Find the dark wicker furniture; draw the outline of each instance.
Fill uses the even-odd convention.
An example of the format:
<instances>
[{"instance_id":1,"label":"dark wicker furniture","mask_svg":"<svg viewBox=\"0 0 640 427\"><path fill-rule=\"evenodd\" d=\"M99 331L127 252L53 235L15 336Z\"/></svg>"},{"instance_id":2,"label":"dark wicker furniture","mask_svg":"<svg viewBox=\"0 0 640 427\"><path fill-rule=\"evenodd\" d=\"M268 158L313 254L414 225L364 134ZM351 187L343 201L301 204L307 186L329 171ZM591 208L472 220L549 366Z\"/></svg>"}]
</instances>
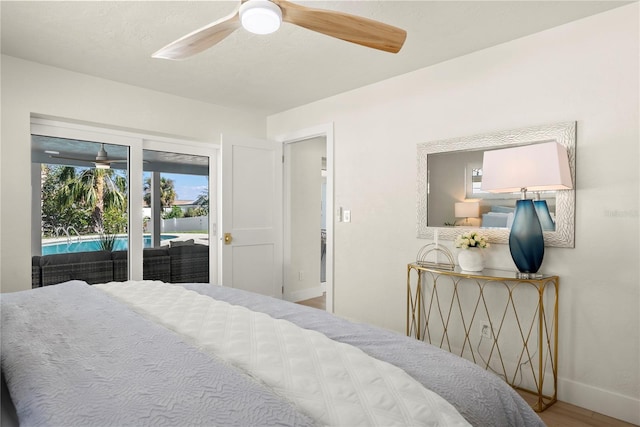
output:
<instances>
[{"instance_id":1,"label":"dark wicker furniture","mask_svg":"<svg viewBox=\"0 0 640 427\"><path fill-rule=\"evenodd\" d=\"M103 283L114 281L126 281L128 277L128 268L127 251L95 251L39 256L32 257L32 288L51 285L71 280L83 280L90 284ZM144 249L143 256L143 280L157 280L174 283L209 283L209 247L205 245L192 244L170 248L152 248Z\"/></svg>"}]
</instances>

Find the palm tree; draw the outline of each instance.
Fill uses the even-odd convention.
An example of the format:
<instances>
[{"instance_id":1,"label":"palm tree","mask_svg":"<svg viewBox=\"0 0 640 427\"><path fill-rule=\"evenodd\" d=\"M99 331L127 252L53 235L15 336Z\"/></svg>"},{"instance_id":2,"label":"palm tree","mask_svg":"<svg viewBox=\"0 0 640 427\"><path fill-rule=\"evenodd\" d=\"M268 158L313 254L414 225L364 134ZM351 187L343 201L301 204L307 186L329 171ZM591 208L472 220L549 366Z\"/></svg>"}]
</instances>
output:
<instances>
[{"instance_id":1,"label":"palm tree","mask_svg":"<svg viewBox=\"0 0 640 427\"><path fill-rule=\"evenodd\" d=\"M64 184L57 193L57 201L62 208L71 208L74 204L78 204L90 207L93 212L92 216L94 227L104 227L104 210L111 207L125 213L127 205L126 190L127 184L126 178L109 169L64 167L60 175L60 179Z\"/></svg>"},{"instance_id":2,"label":"palm tree","mask_svg":"<svg viewBox=\"0 0 640 427\"><path fill-rule=\"evenodd\" d=\"M199 210L200 208L204 214L207 215L209 211L209 196L208 191L204 190L198 197L194 202L194 204L199 206Z\"/></svg>"},{"instance_id":3,"label":"palm tree","mask_svg":"<svg viewBox=\"0 0 640 427\"><path fill-rule=\"evenodd\" d=\"M162 208L172 206L177 196L174 186L174 180L162 177L160 179L160 200ZM151 178L149 177L144 180L144 185L143 189L144 193L144 201L147 206L151 206Z\"/></svg>"},{"instance_id":4,"label":"palm tree","mask_svg":"<svg viewBox=\"0 0 640 427\"><path fill-rule=\"evenodd\" d=\"M58 194L61 188L66 185L71 174L66 171L64 166L41 164L41 208L42 232L47 235L53 235L61 228L73 227L77 232L84 233L90 232L91 210L87 209L84 205L77 204L71 209L62 209L58 200Z\"/></svg>"}]
</instances>

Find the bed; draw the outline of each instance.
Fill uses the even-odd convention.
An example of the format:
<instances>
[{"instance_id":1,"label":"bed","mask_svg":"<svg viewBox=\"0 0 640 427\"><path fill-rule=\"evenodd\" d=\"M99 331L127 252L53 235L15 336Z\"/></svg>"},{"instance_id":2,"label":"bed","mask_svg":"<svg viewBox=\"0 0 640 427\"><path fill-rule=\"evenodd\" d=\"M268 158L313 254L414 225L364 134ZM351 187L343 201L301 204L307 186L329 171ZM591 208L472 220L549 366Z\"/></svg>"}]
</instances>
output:
<instances>
[{"instance_id":1,"label":"bed","mask_svg":"<svg viewBox=\"0 0 640 427\"><path fill-rule=\"evenodd\" d=\"M399 425L462 426L544 426L541 420L516 392L496 376L463 359L425 343L369 325L350 322L322 311L235 289L199 283L175 285L151 281L110 283L91 286L79 280L1 296L2 326L3 425L10 425L14 408L20 425L74 426L133 425L216 426Z\"/></svg>"}]
</instances>

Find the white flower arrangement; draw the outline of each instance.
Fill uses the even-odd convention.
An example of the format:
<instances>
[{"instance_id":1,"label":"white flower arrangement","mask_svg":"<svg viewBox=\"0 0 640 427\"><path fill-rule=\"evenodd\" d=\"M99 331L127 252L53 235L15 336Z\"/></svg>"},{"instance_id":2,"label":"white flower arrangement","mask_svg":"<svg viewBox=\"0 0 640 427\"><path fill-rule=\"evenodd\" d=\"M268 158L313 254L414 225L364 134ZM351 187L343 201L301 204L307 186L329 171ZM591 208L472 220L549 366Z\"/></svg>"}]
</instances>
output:
<instances>
[{"instance_id":1,"label":"white flower arrangement","mask_svg":"<svg viewBox=\"0 0 640 427\"><path fill-rule=\"evenodd\" d=\"M455 242L455 247L463 249L474 248L487 248L490 246L485 236L475 231L470 231L456 237Z\"/></svg>"}]
</instances>

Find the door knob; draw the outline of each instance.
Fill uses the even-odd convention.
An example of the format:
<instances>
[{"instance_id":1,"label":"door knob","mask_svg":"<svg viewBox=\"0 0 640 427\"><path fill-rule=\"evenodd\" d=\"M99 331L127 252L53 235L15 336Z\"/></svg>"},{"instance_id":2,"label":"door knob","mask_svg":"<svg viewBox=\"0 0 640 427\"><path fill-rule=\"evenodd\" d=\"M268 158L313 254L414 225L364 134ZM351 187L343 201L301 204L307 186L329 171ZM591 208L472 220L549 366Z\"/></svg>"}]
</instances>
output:
<instances>
[{"instance_id":1,"label":"door knob","mask_svg":"<svg viewBox=\"0 0 640 427\"><path fill-rule=\"evenodd\" d=\"M231 244L231 243L233 239L231 233L225 233L224 236L224 243L227 245Z\"/></svg>"}]
</instances>

